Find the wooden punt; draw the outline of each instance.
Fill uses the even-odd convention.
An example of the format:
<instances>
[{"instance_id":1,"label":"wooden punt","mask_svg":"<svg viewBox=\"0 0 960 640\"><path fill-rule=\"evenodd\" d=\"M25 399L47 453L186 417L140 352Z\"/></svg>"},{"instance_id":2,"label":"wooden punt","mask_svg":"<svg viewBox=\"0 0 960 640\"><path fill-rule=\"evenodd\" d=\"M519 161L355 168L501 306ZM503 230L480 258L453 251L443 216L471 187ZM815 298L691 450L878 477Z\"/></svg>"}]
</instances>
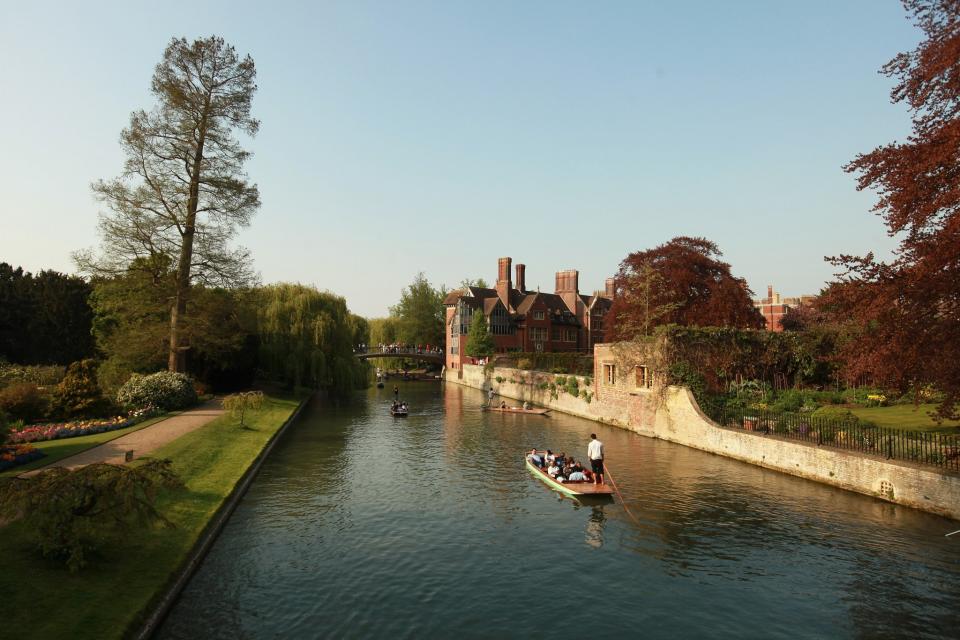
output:
<instances>
[{"instance_id":1,"label":"wooden punt","mask_svg":"<svg viewBox=\"0 0 960 640\"><path fill-rule=\"evenodd\" d=\"M546 471L539 468L531 462L524 457L526 466L530 472L546 484L555 490L569 496L589 496L593 495L600 496L613 495L613 490L610 485L602 484L595 484L591 481L571 482L560 482L551 477Z\"/></svg>"},{"instance_id":2,"label":"wooden punt","mask_svg":"<svg viewBox=\"0 0 960 640\"><path fill-rule=\"evenodd\" d=\"M498 406L485 406L482 408L486 411L508 413L528 414L539 415L545 415L551 410L543 408L531 408L525 409L521 407L507 407L503 408Z\"/></svg>"},{"instance_id":3,"label":"wooden punt","mask_svg":"<svg viewBox=\"0 0 960 640\"><path fill-rule=\"evenodd\" d=\"M394 410L392 407L390 410L391 415L395 417L408 417L408 409L402 409Z\"/></svg>"}]
</instances>

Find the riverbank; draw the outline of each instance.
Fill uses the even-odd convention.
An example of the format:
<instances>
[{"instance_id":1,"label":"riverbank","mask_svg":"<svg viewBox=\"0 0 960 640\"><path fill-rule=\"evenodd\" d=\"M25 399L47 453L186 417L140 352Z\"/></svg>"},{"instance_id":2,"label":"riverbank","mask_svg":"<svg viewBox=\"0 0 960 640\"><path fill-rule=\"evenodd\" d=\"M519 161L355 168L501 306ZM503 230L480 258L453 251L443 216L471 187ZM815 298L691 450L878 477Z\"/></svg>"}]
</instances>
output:
<instances>
[{"instance_id":1,"label":"riverbank","mask_svg":"<svg viewBox=\"0 0 960 640\"><path fill-rule=\"evenodd\" d=\"M486 390L492 388L501 396L531 403L587 419L628 429L642 435L661 439L899 504L960 520L960 477L931 467L886 460L882 457L827 448L756 433L721 428L705 416L688 390L680 387L659 388L636 385L632 367L619 360L611 349L598 349L593 380L580 376L560 376L543 372L497 367L492 373L479 366L465 365L459 370L447 371L446 381ZM577 395L569 393L571 377L577 380ZM558 376L569 386L556 384Z\"/></svg>"},{"instance_id":2,"label":"riverbank","mask_svg":"<svg viewBox=\"0 0 960 640\"><path fill-rule=\"evenodd\" d=\"M5 619L0 629L19 629L18 635L39 638L120 638L136 630L158 599L164 595L210 522L258 456L297 408L301 399L269 397L260 412L247 418L247 426L242 428L226 415L156 450L152 457L173 459L173 467L187 487L181 491L165 493L159 500L158 509L177 526L173 529L157 528L133 532L119 540L109 540L84 570L72 575L60 564L40 556L33 548L28 531L18 522L3 528L0 538L0 555L5 569L0 573L0 611Z\"/></svg>"}]
</instances>

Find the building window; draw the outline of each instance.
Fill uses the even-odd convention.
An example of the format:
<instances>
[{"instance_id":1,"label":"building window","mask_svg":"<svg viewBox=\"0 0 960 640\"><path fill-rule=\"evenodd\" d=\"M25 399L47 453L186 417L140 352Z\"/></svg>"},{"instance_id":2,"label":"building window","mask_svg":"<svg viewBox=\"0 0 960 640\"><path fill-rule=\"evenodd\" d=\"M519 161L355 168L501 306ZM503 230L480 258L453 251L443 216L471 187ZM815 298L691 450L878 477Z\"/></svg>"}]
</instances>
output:
<instances>
[{"instance_id":1,"label":"building window","mask_svg":"<svg viewBox=\"0 0 960 640\"><path fill-rule=\"evenodd\" d=\"M529 329L530 333L530 338L531 342L537 343L541 343L546 342L548 338L547 333L547 329L542 327L532 327Z\"/></svg>"},{"instance_id":2,"label":"building window","mask_svg":"<svg viewBox=\"0 0 960 640\"><path fill-rule=\"evenodd\" d=\"M604 378L605 384L610 385L614 385L616 382L616 368L614 364L604 364L603 367Z\"/></svg>"},{"instance_id":3,"label":"building window","mask_svg":"<svg viewBox=\"0 0 960 640\"><path fill-rule=\"evenodd\" d=\"M568 328L563 330L563 340L566 342L577 342L577 330Z\"/></svg>"},{"instance_id":4,"label":"building window","mask_svg":"<svg viewBox=\"0 0 960 640\"><path fill-rule=\"evenodd\" d=\"M532 314L533 319L536 320L544 320L545 318L545 314L543 310L534 310Z\"/></svg>"},{"instance_id":5,"label":"building window","mask_svg":"<svg viewBox=\"0 0 960 640\"><path fill-rule=\"evenodd\" d=\"M562 341L561 340L561 330L558 328L554 328L552 331L552 340L556 342Z\"/></svg>"},{"instance_id":6,"label":"building window","mask_svg":"<svg viewBox=\"0 0 960 640\"><path fill-rule=\"evenodd\" d=\"M653 378L652 373L647 366L636 366L636 387L648 389L653 386Z\"/></svg>"}]
</instances>

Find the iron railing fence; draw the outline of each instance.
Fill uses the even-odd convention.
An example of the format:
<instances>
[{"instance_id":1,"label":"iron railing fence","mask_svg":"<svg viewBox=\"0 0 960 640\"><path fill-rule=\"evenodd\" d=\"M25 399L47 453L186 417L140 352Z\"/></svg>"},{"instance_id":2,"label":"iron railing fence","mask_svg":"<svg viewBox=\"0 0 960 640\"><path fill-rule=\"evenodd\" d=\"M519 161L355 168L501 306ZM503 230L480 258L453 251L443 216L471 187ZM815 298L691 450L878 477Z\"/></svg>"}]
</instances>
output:
<instances>
[{"instance_id":1,"label":"iron railing fence","mask_svg":"<svg viewBox=\"0 0 960 640\"><path fill-rule=\"evenodd\" d=\"M828 447L882 456L888 459L924 464L955 472L960 472L960 434L902 430L872 426L855 421L827 418L820 418L800 413L784 413L765 410L734 409L705 402L702 406L704 413L721 426L725 428L757 432Z\"/></svg>"}]
</instances>

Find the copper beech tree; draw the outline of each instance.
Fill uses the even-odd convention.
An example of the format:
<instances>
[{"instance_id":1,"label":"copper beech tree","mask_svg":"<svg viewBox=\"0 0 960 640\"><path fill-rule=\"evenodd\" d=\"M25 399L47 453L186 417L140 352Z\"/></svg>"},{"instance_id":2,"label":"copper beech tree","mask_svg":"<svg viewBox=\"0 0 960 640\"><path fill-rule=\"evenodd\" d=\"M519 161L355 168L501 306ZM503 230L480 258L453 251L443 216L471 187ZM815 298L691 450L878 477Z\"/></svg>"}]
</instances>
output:
<instances>
[{"instance_id":1,"label":"copper beech tree","mask_svg":"<svg viewBox=\"0 0 960 640\"><path fill-rule=\"evenodd\" d=\"M879 196L873 210L884 220L890 235L899 239L899 246L890 262L878 261L872 253L861 256L844 255L829 259L844 269L820 304L852 329L854 336L843 345L839 354L850 376L864 375L878 384L914 391L919 400L920 392L930 385L947 394L937 413L942 418L958 417L957 402L960 391L960 4L955 0L904 0L904 5L926 37L915 50L897 55L882 68L882 73L897 80L891 94L892 103L906 103L911 113L912 131L905 141L886 144L855 158L844 170L858 175L858 190L871 189Z\"/></svg>"},{"instance_id":2,"label":"copper beech tree","mask_svg":"<svg viewBox=\"0 0 960 640\"><path fill-rule=\"evenodd\" d=\"M242 167L251 154L241 147L235 134L255 135L260 123L251 116L251 101L256 90L254 61L248 56L242 58L219 37L191 41L172 39L152 77L151 90L157 101L152 111L135 110L120 138L126 159L121 177L93 184L94 193L110 210L100 217L102 248L99 256L82 252L75 255L80 268L93 276L110 277L126 274L139 265L169 264L169 329L167 335L168 369L184 372L189 345L185 329L192 284L233 287L249 283L253 278L248 251L229 246L239 227L246 226L260 204L258 188L249 183Z\"/></svg>"},{"instance_id":3,"label":"copper beech tree","mask_svg":"<svg viewBox=\"0 0 960 640\"><path fill-rule=\"evenodd\" d=\"M613 320L612 339L629 340L649 333L656 326L670 324L748 328L763 328L764 320L752 303L751 292L744 280L731 275L730 265L720 260L722 254L716 244L704 238L678 237L653 249L632 253L622 262L616 277L616 292L610 314Z\"/></svg>"}]
</instances>

